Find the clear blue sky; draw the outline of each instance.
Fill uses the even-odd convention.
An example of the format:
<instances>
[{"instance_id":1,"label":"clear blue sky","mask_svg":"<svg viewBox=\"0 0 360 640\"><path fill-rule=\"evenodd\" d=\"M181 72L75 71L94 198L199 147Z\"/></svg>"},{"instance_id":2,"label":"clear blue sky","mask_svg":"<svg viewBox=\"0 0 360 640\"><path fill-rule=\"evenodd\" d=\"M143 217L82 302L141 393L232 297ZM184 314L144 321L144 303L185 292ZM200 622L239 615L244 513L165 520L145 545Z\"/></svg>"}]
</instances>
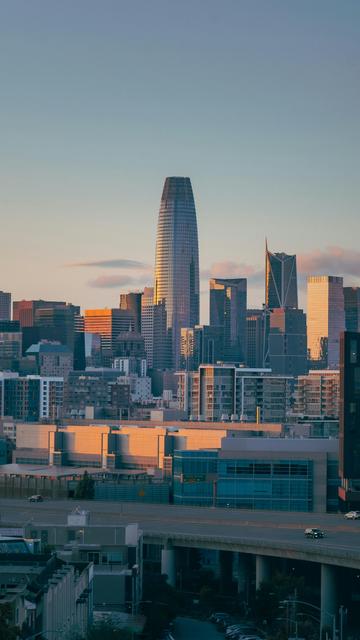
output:
<instances>
[{"instance_id":1,"label":"clear blue sky","mask_svg":"<svg viewBox=\"0 0 360 640\"><path fill-rule=\"evenodd\" d=\"M250 274L250 304L262 302L259 271L263 266L264 236L268 237L270 249L297 253L308 269L344 275L349 283L360 283L359 220L360 180L360 0L177 0L1 0L0 7L0 201L1 220L0 289L13 291L14 298L59 297L88 307L117 305L119 291L152 283L157 215L163 182L166 175L190 175L197 203L201 267L205 275L215 271L239 276ZM65 266L106 260L136 260L142 265ZM330 264L326 247L332 248Z\"/></svg>"}]
</instances>

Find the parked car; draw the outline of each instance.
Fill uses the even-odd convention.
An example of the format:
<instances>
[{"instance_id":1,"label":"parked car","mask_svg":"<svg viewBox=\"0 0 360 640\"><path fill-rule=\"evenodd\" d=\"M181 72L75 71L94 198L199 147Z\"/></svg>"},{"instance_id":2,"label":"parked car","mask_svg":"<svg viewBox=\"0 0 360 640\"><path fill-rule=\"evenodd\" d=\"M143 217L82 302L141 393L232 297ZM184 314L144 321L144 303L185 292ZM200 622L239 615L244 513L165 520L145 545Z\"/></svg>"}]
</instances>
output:
<instances>
[{"instance_id":1,"label":"parked car","mask_svg":"<svg viewBox=\"0 0 360 640\"><path fill-rule=\"evenodd\" d=\"M324 538L325 536L325 534L323 530L313 527L315 528L306 528L304 532L305 537L310 538Z\"/></svg>"},{"instance_id":2,"label":"parked car","mask_svg":"<svg viewBox=\"0 0 360 640\"><path fill-rule=\"evenodd\" d=\"M37 494L29 497L28 500L30 502L43 502L43 500L44 500L42 496L38 494Z\"/></svg>"},{"instance_id":3,"label":"parked car","mask_svg":"<svg viewBox=\"0 0 360 640\"><path fill-rule=\"evenodd\" d=\"M360 511L356 511L350 511L344 514L344 518L347 519L355 520L356 519L360 519Z\"/></svg>"}]
</instances>

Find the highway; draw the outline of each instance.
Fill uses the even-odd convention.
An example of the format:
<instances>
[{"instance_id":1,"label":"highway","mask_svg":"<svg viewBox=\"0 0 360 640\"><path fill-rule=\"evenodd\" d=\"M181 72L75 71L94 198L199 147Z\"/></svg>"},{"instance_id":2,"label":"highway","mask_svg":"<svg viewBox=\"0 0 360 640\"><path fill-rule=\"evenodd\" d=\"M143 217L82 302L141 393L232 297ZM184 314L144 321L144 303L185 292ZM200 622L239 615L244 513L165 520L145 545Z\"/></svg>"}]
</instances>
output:
<instances>
[{"instance_id":1,"label":"highway","mask_svg":"<svg viewBox=\"0 0 360 640\"><path fill-rule=\"evenodd\" d=\"M0 527L11 526L21 526L30 521L36 524L65 524L67 515L77 506L90 512L90 525L116 525L137 522L144 533L145 541L160 544L168 539L178 546L195 546L207 548L220 548L267 555L283 556L354 567L360 570L360 521L348 521L340 514L329 514L262 511L248 511L229 509L189 507L169 505L91 501L56 501L48 500L41 503L30 503L25 499L0 499ZM326 538L321 540L305 539L303 530L307 527L319 527L326 532Z\"/></svg>"}]
</instances>

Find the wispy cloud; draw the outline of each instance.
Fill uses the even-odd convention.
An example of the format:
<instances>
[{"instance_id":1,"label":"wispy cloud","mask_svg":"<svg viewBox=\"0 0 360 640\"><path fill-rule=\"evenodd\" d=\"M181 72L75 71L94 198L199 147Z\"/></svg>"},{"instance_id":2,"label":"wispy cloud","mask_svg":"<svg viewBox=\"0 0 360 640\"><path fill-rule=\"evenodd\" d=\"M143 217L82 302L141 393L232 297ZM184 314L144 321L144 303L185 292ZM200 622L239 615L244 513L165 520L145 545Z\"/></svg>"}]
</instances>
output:
<instances>
[{"instance_id":1,"label":"wispy cloud","mask_svg":"<svg viewBox=\"0 0 360 640\"><path fill-rule=\"evenodd\" d=\"M299 254L297 258L297 263L299 272L305 275L317 274L347 276L360 277L360 251L350 249L346 249L338 246L330 246L323 250L314 250L307 253Z\"/></svg>"},{"instance_id":2,"label":"wispy cloud","mask_svg":"<svg viewBox=\"0 0 360 640\"><path fill-rule=\"evenodd\" d=\"M127 275L111 275L109 276L100 276L88 282L88 286L95 288L116 288L125 286L133 283L134 282L133 278Z\"/></svg>"},{"instance_id":3,"label":"wispy cloud","mask_svg":"<svg viewBox=\"0 0 360 640\"><path fill-rule=\"evenodd\" d=\"M71 263L64 265L67 267L76 267L99 268L131 269L146 270L150 268L148 264L133 260L125 259L107 259L109 260L104 260L84 262L77 262Z\"/></svg>"}]
</instances>

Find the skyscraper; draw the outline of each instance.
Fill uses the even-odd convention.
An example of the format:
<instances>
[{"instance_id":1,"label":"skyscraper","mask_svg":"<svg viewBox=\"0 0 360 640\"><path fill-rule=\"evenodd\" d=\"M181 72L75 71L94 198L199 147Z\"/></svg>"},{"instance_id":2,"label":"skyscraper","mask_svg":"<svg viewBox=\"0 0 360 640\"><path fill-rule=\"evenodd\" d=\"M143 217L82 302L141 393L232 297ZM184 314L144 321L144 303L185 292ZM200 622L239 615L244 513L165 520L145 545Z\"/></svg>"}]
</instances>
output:
<instances>
[{"instance_id":1,"label":"skyscraper","mask_svg":"<svg viewBox=\"0 0 360 640\"><path fill-rule=\"evenodd\" d=\"M197 325L193 328L181 328L181 357L180 368L187 371L196 370L202 364L216 364L217 361L223 361L223 328L218 326Z\"/></svg>"},{"instance_id":2,"label":"skyscraper","mask_svg":"<svg viewBox=\"0 0 360 640\"><path fill-rule=\"evenodd\" d=\"M135 333L141 333L141 316L142 300L143 292L130 292L126 294L124 293L120 294L120 299L119 308L125 310L133 312L134 319Z\"/></svg>"},{"instance_id":3,"label":"skyscraper","mask_svg":"<svg viewBox=\"0 0 360 640\"><path fill-rule=\"evenodd\" d=\"M326 276L309 276L307 282L307 338L310 366L316 368L339 368L339 355L340 335L345 326L343 283L342 277Z\"/></svg>"},{"instance_id":4,"label":"skyscraper","mask_svg":"<svg viewBox=\"0 0 360 640\"><path fill-rule=\"evenodd\" d=\"M360 355L360 332L343 332L341 336L340 357L340 391L339 414L339 473L341 480L341 487L339 487L339 496L345 509L354 508L358 509L360 500L360 392L359 377Z\"/></svg>"},{"instance_id":5,"label":"skyscraper","mask_svg":"<svg viewBox=\"0 0 360 640\"><path fill-rule=\"evenodd\" d=\"M34 326L35 316L37 310L39 309L63 307L67 305L65 301L56 301L34 300L23 300L19 301L13 301L13 319L19 321L21 328Z\"/></svg>"},{"instance_id":6,"label":"skyscraper","mask_svg":"<svg viewBox=\"0 0 360 640\"><path fill-rule=\"evenodd\" d=\"M351 331L360 332L360 287L344 287L344 298L345 320L346 331Z\"/></svg>"},{"instance_id":7,"label":"skyscraper","mask_svg":"<svg viewBox=\"0 0 360 640\"><path fill-rule=\"evenodd\" d=\"M222 279L218 278L214 278L210 280L210 326L222 327L223 331L223 356L225 362L244 362L246 358L246 339L247 335L246 322L247 288L247 280L243 278Z\"/></svg>"},{"instance_id":8,"label":"skyscraper","mask_svg":"<svg viewBox=\"0 0 360 640\"><path fill-rule=\"evenodd\" d=\"M0 320L5 320L9 321L11 318L11 293L0 291Z\"/></svg>"},{"instance_id":9,"label":"skyscraper","mask_svg":"<svg viewBox=\"0 0 360 640\"><path fill-rule=\"evenodd\" d=\"M154 307L164 302L166 313L166 332L161 339L165 346L168 356L166 360L169 368L178 368L180 361L180 333L182 327L192 327L199 322L199 266L197 225L195 205L190 179L186 177L168 177L165 181L161 200L157 231L154 294Z\"/></svg>"},{"instance_id":10,"label":"skyscraper","mask_svg":"<svg viewBox=\"0 0 360 640\"><path fill-rule=\"evenodd\" d=\"M296 309L282 308L280 309L273 309L269 318L270 323L269 328L269 364L273 373L282 375L297 376L307 373L307 347L306 324L306 314L300 309Z\"/></svg>"},{"instance_id":11,"label":"skyscraper","mask_svg":"<svg viewBox=\"0 0 360 640\"><path fill-rule=\"evenodd\" d=\"M298 308L297 278L296 255L288 255L284 253L272 253L269 251L266 243L265 304L267 309L282 308Z\"/></svg>"},{"instance_id":12,"label":"skyscraper","mask_svg":"<svg viewBox=\"0 0 360 640\"><path fill-rule=\"evenodd\" d=\"M84 323L84 329L85 333L97 334L101 336L101 349L103 365L107 366L111 363L111 359L115 356L116 346L116 341L120 333L126 332L134 329L134 319L131 312L123 309L104 309L85 310Z\"/></svg>"},{"instance_id":13,"label":"skyscraper","mask_svg":"<svg viewBox=\"0 0 360 640\"><path fill-rule=\"evenodd\" d=\"M147 361L149 369L152 369L153 365L153 351L154 329L154 308L153 303L154 291L152 287L145 287L141 299L141 333L144 338L145 344L145 349L147 357Z\"/></svg>"}]
</instances>

